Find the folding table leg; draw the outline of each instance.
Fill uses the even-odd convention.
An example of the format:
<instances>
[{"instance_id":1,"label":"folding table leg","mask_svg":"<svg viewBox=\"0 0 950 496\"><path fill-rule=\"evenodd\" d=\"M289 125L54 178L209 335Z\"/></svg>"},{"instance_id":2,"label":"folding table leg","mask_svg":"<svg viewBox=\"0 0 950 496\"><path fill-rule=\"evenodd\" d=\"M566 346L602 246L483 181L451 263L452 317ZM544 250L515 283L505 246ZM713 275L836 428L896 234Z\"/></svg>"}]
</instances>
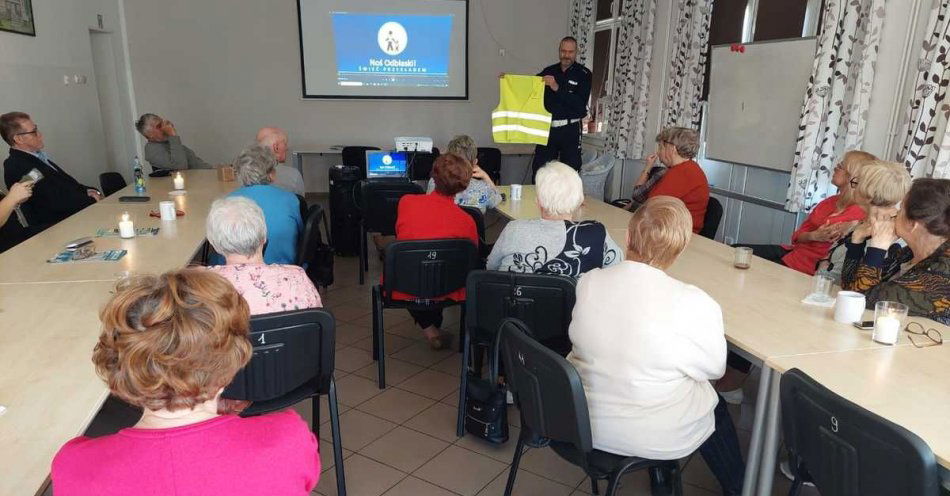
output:
<instances>
[{"instance_id":1,"label":"folding table leg","mask_svg":"<svg viewBox=\"0 0 950 496\"><path fill-rule=\"evenodd\" d=\"M780 386L781 374L772 370L768 406L768 416L766 417L765 434L759 473L758 494L765 495L771 495L778 450L778 445L780 433Z\"/></svg>"},{"instance_id":2,"label":"folding table leg","mask_svg":"<svg viewBox=\"0 0 950 496\"><path fill-rule=\"evenodd\" d=\"M768 399L771 382L772 370L763 364L760 373L758 393L756 400L755 413L743 485L743 496L753 495L757 480L756 476L760 466L765 419L767 414Z\"/></svg>"}]
</instances>

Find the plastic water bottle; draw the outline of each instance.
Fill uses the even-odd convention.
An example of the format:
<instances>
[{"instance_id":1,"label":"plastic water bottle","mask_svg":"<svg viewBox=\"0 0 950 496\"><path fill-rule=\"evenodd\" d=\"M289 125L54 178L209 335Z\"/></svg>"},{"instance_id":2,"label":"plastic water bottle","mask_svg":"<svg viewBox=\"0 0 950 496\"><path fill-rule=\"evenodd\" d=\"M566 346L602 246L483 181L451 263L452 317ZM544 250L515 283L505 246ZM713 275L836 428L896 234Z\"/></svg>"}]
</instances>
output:
<instances>
[{"instance_id":1,"label":"plastic water bottle","mask_svg":"<svg viewBox=\"0 0 950 496\"><path fill-rule=\"evenodd\" d=\"M133 168L133 172L134 188L137 195L144 195L146 191L146 187L145 182L144 175L141 163L138 157L139 156L135 156L132 163Z\"/></svg>"}]
</instances>

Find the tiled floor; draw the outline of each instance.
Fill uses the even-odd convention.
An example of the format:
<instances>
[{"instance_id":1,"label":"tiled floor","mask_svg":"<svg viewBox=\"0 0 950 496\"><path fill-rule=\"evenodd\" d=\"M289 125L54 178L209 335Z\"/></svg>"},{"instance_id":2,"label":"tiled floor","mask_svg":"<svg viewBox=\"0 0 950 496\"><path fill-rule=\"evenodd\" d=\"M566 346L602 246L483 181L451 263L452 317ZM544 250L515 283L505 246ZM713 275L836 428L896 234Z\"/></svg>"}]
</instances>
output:
<instances>
[{"instance_id":1,"label":"tiled floor","mask_svg":"<svg viewBox=\"0 0 950 496\"><path fill-rule=\"evenodd\" d=\"M336 378L339 396L347 489L351 496L385 496L499 495L503 493L519 429L517 409L509 409L509 420L512 425L509 442L502 446L492 445L470 436L456 438L455 427L460 356L453 351L431 351L405 311L385 311L388 389L381 391L376 386L376 366L372 359L370 287L379 277L378 262L373 259L365 287L357 284L357 258L336 259L335 284L322 294L325 305L334 313L338 323ZM590 495L590 484L582 471L559 458L550 449L532 449L524 455L514 491L515 495ZM719 495L718 485L699 455L685 461L684 481L686 495ZM322 399L321 453L323 473L315 494L335 496L336 490L326 402ZM626 475L620 495L649 495L649 481L645 472ZM737 408L732 413L740 429L740 442L748 444L751 411L746 411L744 420ZM457 333L458 310L446 311L444 328ZM774 494L787 494L788 482L777 473ZM297 408L305 418L309 418L309 406ZM742 408L751 409L754 399L750 398ZM754 395L754 383L745 388Z\"/></svg>"}]
</instances>

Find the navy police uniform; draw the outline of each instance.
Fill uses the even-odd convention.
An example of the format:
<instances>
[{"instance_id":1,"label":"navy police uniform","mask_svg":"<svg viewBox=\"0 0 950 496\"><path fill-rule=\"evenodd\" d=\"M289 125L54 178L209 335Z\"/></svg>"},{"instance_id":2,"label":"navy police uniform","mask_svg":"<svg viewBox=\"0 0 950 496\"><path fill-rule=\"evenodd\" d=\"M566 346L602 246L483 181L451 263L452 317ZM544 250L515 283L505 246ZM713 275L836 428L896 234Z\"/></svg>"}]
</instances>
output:
<instances>
[{"instance_id":1,"label":"navy police uniform","mask_svg":"<svg viewBox=\"0 0 950 496\"><path fill-rule=\"evenodd\" d=\"M587 106L591 89L591 70L576 62L563 72L559 63L546 67L537 76L553 75L559 87L557 92L546 86L544 98L545 107L552 115L552 124L547 146L537 144L533 163L534 173L548 161L559 160L579 171L581 164L581 132L582 120L587 114Z\"/></svg>"}]
</instances>

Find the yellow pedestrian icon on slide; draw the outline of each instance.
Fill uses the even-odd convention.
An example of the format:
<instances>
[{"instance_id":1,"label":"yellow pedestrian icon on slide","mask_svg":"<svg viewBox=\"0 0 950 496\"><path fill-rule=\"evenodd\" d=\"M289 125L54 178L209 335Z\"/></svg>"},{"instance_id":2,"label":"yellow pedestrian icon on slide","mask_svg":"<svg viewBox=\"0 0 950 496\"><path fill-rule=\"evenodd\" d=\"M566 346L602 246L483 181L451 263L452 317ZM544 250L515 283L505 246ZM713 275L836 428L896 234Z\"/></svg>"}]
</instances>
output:
<instances>
[{"instance_id":1,"label":"yellow pedestrian icon on slide","mask_svg":"<svg viewBox=\"0 0 950 496\"><path fill-rule=\"evenodd\" d=\"M404 51L408 42L408 35L404 27L398 22L391 21L383 24L380 28L377 37L379 48L388 55L393 56L398 55Z\"/></svg>"}]
</instances>

